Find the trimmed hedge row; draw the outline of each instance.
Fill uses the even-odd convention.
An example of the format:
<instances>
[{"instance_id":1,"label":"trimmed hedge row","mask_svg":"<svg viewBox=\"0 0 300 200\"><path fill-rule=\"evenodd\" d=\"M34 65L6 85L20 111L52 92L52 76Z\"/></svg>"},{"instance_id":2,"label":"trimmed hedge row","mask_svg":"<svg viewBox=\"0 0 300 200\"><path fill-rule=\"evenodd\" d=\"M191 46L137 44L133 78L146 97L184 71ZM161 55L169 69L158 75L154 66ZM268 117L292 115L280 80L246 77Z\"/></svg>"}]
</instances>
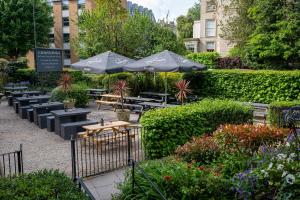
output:
<instances>
[{"instance_id":1,"label":"trimmed hedge row","mask_svg":"<svg viewBox=\"0 0 300 200\"><path fill-rule=\"evenodd\" d=\"M69 200L88 200L84 193L83 193L77 188L75 186L71 179L65 175L57 171L51 171L43 170L45 171L34 172L36 173L25 174L17 177L9 178L0 178L0 199L4 200L17 199L41 199L48 200L52 199Z\"/></svg>"},{"instance_id":2,"label":"trimmed hedge row","mask_svg":"<svg viewBox=\"0 0 300 200\"><path fill-rule=\"evenodd\" d=\"M246 102L269 103L276 101L291 101L300 99L300 71L282 71L262 70L258 71L248 70L208 70L210 71L190 73L184 76L185 79L191 80L191 86L196 94L204 97L225 98Z\"/></svg>"},{"instance_id":3,"label":"trimmed hedge row","mask_svg":"<svg viewBox=\"0 0 300 200\"><path fill-rule=\"evenodd\" d=\"M143 141L147 157L152 158L160 158L172 154L178 146L182 145L188 141L194 136L198 136L215 131L220 125L228 123L233 124L241 124L252 120L252 113L250 107L242 105L240 103L228 100L218 100L206 99L200 102L183 106L174 107L170 108L153 110L145 113L141 119L141 123L144 129Z\"/></svg>"}]
</instances>

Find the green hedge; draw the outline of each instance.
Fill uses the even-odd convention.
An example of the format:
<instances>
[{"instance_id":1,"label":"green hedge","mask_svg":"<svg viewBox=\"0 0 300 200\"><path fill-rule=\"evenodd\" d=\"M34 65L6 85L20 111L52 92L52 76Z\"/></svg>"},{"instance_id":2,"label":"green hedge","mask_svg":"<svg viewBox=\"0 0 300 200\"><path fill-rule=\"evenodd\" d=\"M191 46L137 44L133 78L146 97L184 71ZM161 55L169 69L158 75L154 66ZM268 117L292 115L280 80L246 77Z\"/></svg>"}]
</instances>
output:
<instances>
[{"instance_id":1,"label":"green hedge","mask_svg":"<svg viewBox=\"0 0 300 200\"><path fill-rule=\"evenodd\" d=\"M294 106L298 106L300 105L300 101L292 101L288 102L284 101L279 101L281 102L272 102L270 105L268 112L268 122L272 125L280 127L283 127L284 125L284 121L283 123L284 117L282 111L290 108Z\"/></svg>"},{"instance_id":2,"label":"green hedge","mask_svg":"<svg viewBox=\"0 0 300 200\"><path fill-rule=\"evenodd\" d=\"M64 200L89 200L79 189L78 190L70 178L63 174L56 171L49 171L43 170L45 171L34 172L36 173L25 174L21 176L10 178L0 178L0 199L5 200L20 199L36 199L53 200L57 199Z\"/></svg>"},{"instance_id":3,"label":"green hedge","mask_svg":"<svg viewBox=\"0 0 300 200\"><path fill-rule=\"evenodd\" d=\"M285 71L263 70L256 71L252 70L209 70L209 71L186 74L184 78L191 80L191 86L197 94L204 97L221 98L226 98L246 102L269 103L276 101L291 101L300 99L300 71Z\"/></svg>"},{"instance_id":4,"label":"green hedge","mask_svg":"<svg viewBox=\"0 0 300 200\"><path fill-rule=\"evenodd\" d=\"M73 84L68 97L60 87L55 88L52 92L51 100L55 101L59 101L61 102L68 98L71 98L76 100L75 105L77 107L86 107L87 103L88 103L89 97L86 90L87 88L87 86L83 85Z\"/></svg>"},{"instance_id":5,"label":"green hedge","mask_svg":"<svg viewBox=\"0 0 300 200\"><path fill-rule=\"evenodd\" d=\"M203 52L201 53L193 53L189 54L186 56L187 58L199 63L203 64L209 68L212 69L217 68L218 62L219 57L220 59L220 55L216 52Z\"/></svg>"},{"instance_id":6,"label":"green hedge","mask_svg":"<svg viewBox=\"0 0 300 200\"><path fill-rule=\"evenodd\" d=\"M184 106L153 110L145 113L141 119L141 123L144 129L143 141L145 146L146 154L149 158L158 158L170 155L174 152L179 145L182 145L188 141L194 136L199 136L205 133L212 133L219 125L227 123L236 124L244 123L252 120L252 112L250 112L250 108L239 103L227 100L217 100L207 99L200 102Z\"/></svg>"}]
</instances>

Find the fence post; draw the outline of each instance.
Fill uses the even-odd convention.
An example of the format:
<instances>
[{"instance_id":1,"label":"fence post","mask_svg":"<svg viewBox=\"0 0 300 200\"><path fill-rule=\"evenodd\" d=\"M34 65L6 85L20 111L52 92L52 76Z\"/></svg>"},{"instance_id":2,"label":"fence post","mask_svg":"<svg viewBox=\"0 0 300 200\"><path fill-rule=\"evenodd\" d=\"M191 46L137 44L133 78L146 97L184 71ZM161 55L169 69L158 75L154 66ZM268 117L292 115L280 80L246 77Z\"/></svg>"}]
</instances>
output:
<instances>
[{"instance_id":1,"label":"fence post","mask_svg":"<svg viewBox=\"0 0 300 200\"><path fill-rule=\"evenodd\" d=\"M130 165L131 159L131 145L130 130L128 129L126 129L128 142L128 152L127 150L128 154L128 165Z\"/></svg>"},{"instance_id":2,"label":"fence post","mask_svg":"<svg viewBox=\"0 0 300 200\"><path fill-rule=\"evenodd\" d=\"M23 173L23 165L22 150L22 144L20 144L20 149L21 150L17 151L17 155L18 167L18 173L21 174Z\"/></svg>"},{"instance_id":3,"label":"fence post","mask_svg":"<svg viewBox=\"0 0 300 200\"><path fill-rule=\"evenodd\" d=\"M72 175L73 181L76 181L76 173L77 175L76 170L76 155L75 151L76 153L75 148L75 140L72 136L71 141L71 151L72 167Z\"/></svg>"},{"instance_id":4,"label":"fence post","mask_svg":"<svg viewBox=\"0 0 300 200\"><path fill-rule=\"evenodd\" d=\"M135 174L135 163L132 159L132 194L134 194L135 181L135 177L134 172Z\"/></svg>"}]
</instances>

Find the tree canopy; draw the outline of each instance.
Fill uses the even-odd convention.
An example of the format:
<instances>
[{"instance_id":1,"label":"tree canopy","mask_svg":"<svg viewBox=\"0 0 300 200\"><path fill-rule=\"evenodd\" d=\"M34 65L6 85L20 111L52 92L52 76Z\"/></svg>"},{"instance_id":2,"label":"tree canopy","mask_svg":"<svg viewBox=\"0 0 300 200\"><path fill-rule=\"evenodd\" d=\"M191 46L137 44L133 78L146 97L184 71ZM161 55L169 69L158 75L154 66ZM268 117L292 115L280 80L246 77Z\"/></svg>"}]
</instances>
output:
<instances>
[{"instance_id":1,"label":"tree canopy","mask_svg":"<svg viewBox=\"0 0 300 200\"><path fill-rule=\"evenodd\" d=\"M80 56L84 58L88 57L110 50L132 58L138 59L166 49L179 53L183 53L185 48L182 42L178 40L175 33L173 33L171 29L163 26L151 20L147 15L136 13L131 17L121 5L119 0L96 0L96 8L91 11L84 11L79 20L79 26L80 32L78 38L73 42Z\"/></svg>"},{"instance_id":2,"label":"tree canopy","mask_svg":"<svg viewBox=\"0 0 300 200\"><path fill-rule=\"evenodd\" d=\"M177 18L177 27L178 33L180 38L184 39L185 38L191 38L193 35L193 27L194 21L199 20L200 20L200 3L195 3L193 7L189 9L187 14L186 16L182 15Z\"/></svg>"},{"instance_id":3,"label":"tree canopy","mask_svg":"<svg viewBox=\"0 0 300 200\"><path fill-rule=\"evenodd\" d=\"M224 26L225 31L224 37L236 43L236 46L239 50L240 54L249 66L256 68L271 68L279 69L286 68L291 69L300 67L300 2L291 0L266 0L262 1L256 0L251 0L252 2L244 0L235 0L235 10L236 14L230 19L228 24Z\"/></svg>"},{"instance_id":4,"label":"tree canopy","mask_svg":"<svg viewBox=\"0 0 300 200\"><path fill-rule=\"evenodd\" d=\"M33 6L33 2L35 9L35 15L37 38L37 44L40 48L48 44L48 35L52 26L53 22L51 15L51 8L48 4L46 0L36 0L32 1L24 0L1 0L0 3L0 56L12 58L17 58L25 55L29 50L34 48L34 39Z\"/></svg>"}]
</instances>

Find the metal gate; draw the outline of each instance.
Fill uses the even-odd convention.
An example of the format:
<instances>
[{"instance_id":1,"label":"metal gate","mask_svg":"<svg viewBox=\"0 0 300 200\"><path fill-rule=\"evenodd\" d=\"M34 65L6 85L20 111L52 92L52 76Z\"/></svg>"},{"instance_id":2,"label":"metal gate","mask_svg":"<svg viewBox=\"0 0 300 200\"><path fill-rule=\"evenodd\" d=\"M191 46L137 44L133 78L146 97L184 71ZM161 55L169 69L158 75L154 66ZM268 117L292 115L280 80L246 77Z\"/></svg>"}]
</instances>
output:
<instances>
[{"instance_id":1,"label":"metal gate","mask_svg":"<svg viewBox=\"0 0 300 200\"><path fill-rule=\"evenodd\" d=\"M142 142L142 129L139 125L135 125L128 128L128 129L116 132L106 132L102 133L83 138L73 138L71 141L72 171L72 175L74 179L79 177L83 177L81 178L97 175L111 171L127 166L131 159L133 159L136 161L140 161L144 159L143 147Z\"/></svg>"},{"instance_id":2,"label":"metal gate","mask_svg":"<svg viewBox=\"0 0 300 200\"><path fill-rule=\"evenodd\" d=\"M0 154L0 177L11 177L15 175L19 175L23 173L23 160L22 147L22 143L20 146L20 149L16 151L8 153Z\"/></svg>"}]
</instances>

